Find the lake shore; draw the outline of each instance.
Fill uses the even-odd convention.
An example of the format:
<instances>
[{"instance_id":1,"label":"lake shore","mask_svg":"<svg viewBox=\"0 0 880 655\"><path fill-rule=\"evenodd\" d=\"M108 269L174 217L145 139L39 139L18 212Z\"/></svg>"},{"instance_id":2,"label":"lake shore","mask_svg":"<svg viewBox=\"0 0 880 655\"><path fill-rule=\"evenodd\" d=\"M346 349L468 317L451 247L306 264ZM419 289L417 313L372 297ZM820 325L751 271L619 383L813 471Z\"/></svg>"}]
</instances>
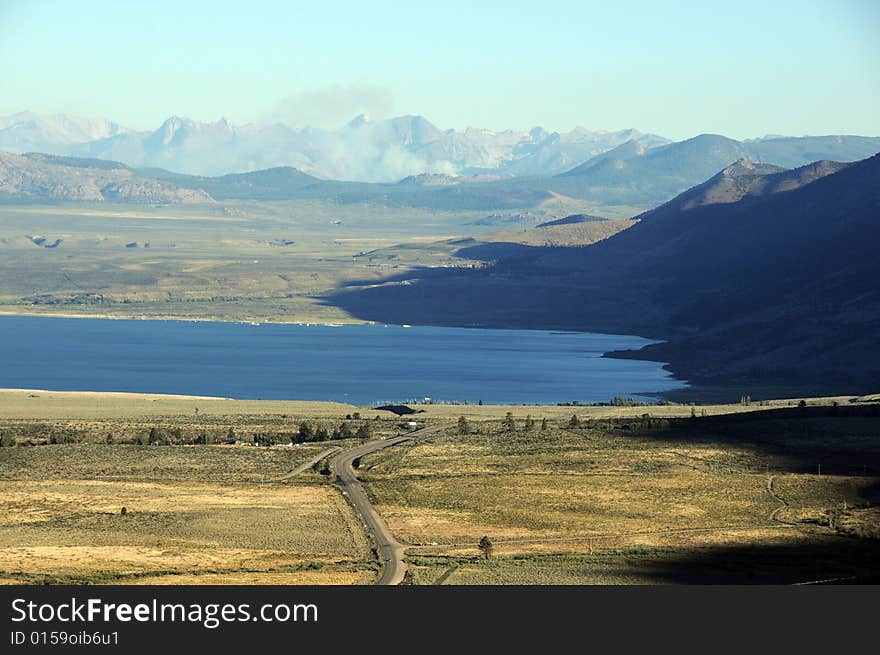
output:
<instances>
[{"instance_id":1,"label":"lake shore","mask_svg":"<svg viewBox=\"0 0 880 655\"><path fill-rule=\"evenodd\" d=\"M376 322L344 317L334 321L310 320L291 320L275 317L230 317L208 316L187 316L172 314L133 314L129 315L106 313L81 313L46 311L35 311L0 309L0 316L85 319L146 321L166 321L204 323L260 324L293 325L306 326L313 325L334 326L342 324L351 325L378 325Z\"/></svg>"},{"instance_id":2,"label":"lake shore","mask_svg":"<svg viewBox=\"0 0 880 655\"><path fill-rule=\"evenodd\" d=\"M117 392L79 391L61 391L0 388L0 419L15 420L94 420L105 418L196 416L261 416L294 417L341 417L358 411L366 417L396 418L395 414L372 407L325 401L295 400L239 400L219 397ZM586 419L641 417L646 412L657 418L679 418L691 416L692 404L669 404L622 406L600 405L488 405L466 404L412 404L417 413L401 419L420 421L429 420L446 420L452 423L462 416L475 419L501 419L508 413L521 420L530 415L534 419L568 419L574 414ZM778 398L748 405L737 403L711 403L697 406L697 412L713 415L750 412L797 405L800 398ZM807 398L809 405L846 405L861 401L876 401L879 397L836 396Z\"/></svg>"}]
</instances>

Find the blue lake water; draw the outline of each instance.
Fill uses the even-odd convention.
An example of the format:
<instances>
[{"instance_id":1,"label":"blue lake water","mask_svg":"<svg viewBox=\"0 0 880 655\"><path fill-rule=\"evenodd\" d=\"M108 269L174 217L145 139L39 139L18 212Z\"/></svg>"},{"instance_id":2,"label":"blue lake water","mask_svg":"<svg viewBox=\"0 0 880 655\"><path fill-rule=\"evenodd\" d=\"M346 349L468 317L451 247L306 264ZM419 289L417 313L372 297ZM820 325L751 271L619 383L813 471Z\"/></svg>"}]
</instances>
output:
<instances>
[{"instance_id":1,"label":"blue lake water","mask_svg":"<svg viewBox=\"0 0 880 655\"><path fill-rule=\"evenodd\" d=\"M334 326L85 319L1 316L0 321L0 388L187 394L252 399L332 400L363 405L419 399L497 403L604 402L614 397L686 387L662 368L662 363L600 358L606 351L644 347L653 341L634 336L540 331L361 325Z\"/></svg>"}]
</instances>

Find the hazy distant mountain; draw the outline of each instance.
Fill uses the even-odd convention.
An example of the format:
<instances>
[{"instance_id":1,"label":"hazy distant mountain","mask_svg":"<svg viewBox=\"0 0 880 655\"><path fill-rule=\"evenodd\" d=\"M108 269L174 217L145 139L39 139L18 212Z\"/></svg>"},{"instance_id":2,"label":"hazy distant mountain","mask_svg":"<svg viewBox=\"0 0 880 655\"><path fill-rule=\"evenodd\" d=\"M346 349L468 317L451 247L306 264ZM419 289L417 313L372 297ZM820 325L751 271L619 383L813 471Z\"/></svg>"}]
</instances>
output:
<instances>
[{"instance_id":1,"label":"hazy distant mountain","mask_svg":"<svg viewBox=\"0 0 880 655\"><path fill-rule=\"evenodd\" d=\"M40 154L18 155L0 151L0 197L9 199L70 200L97 202L187 203L211 201L209 194L199 190L179 188L171 183L141 176L122 164L96 160L92 161Z\"/></svg>"},{"instance_id":2,"label":"hazy distant mountain","mask_svg":"<svg viewBox=\"0 0 880 655\"><path fill-rule=\"evenodd\" d=\"M130 131L116 123L105 119L91 119L61 114L51 115L40 115L30 112L21 112L10 116L0 117L0 150L20 153L33 151L57 154L67 154L71 146L123 134Z\"/></svg>"},{"instance_id":3,"label":"hazy distant mountain","mask_svg":"<svg viewBox=\"0 0 880 655\"><path fill-rule=\"evenodd\" d=\"M154 131L131 131L107 120L90 120L62 115L44 116L26 112L0 119L0 149L21 153L34 151L62 155L119 161L133 167L160 168L188 175L216 176L289 166L322 179L389 183L425 175L463 177L455 184L484 182L487 175L505 178L565 175L551 183L538 184L539 189L614 203L650 204L666 200L740 158L793 168L820 159L855 161L880 151L880 138L852 136L788 137L775 136L741 142L717 135L702 135L678 143L636 130L593 131L580 127L565 133L549 132L539 127L526 131L471 128L442 130L420 115L410 115L374 121L362 114L336 130L290 127L281 123L256 123L236 126L225 120L202 122L173 115Z\"/></svg>"},{"instance_id":4,"label":"hazy distant mountain","mask_svg":"<svg viewBox=\"0 0 880 655\"><path fill-rule=\"evenodd\" d=\"M105 120L94 121L61 115L41 116L27 112L0 119L0 149L21 153L31 151L119 161L135 167L158 167L186 174L210 176L287 166L327 179L379 182L393 182L408 176L424 174L469 175L486 173L505 176L524 175L550 175L559 173L630 139L649 147L669 142L661 137L632 130L605 132L578 128L567 133L551 133L537 127L530 131L495 131L483 129L441 130L421 116L405 116L376 121L360 115L338 130L289 127L280 123L262 123L234 126L224 119L214 122L204 122L173 116L154 131L131 131Z\"/></svg>"},{"instance_id":5,"label":"hazy distant mountain","mask_svg":"<svg viewBox=\"0 0 880 655\"><path fill-rule=\"evenodd\" d=\"M880 154L853 164L818 162L799 169L782 171L740 162L644 216L636 225L592 246L518 248L513 255L484 270L432 269L429 276L412 271L383 283L342 294L332 301L359 317L385 322L571 329L633 333L667 339L667 343L651 347L635 356L670 361L673 370L688 379L705 383L735 385L731 394L752 392L761 384L777 384L792 390L809 388L821 392L868 391L880 377L880 291L876 285L880 275Z\"/></svg>"},{"instance_id":6,"label":"hazy distant mountain","mask_svg":"<svg viewBox=\"0 0 880 655\"><path fill-rule=\"evenodd\" d=\"M817 136L795 137L768 136L757 140L744 142L752 158L756 161L768 162L788 168L798 167L810 162L821 160L847 161L856 161L867 157L880 151L880 138L848 135L834 135L832 136Z\"/></svg>"},{"instance_id":7,"label":"hazy distant mountain","mask_svg":"<svg viewBox=\"0 0 880 655\"><path fill-rule=\"evenodd\" d=\"M151 176L193 189L205 189L216 198L236 198L287 199L309 197L331 198L341 202L377 201L389 204L412 204L443 209L494 209L531 206L558 195L601 203L649 207L665 202L739 160L765 165L800 166L816 159L843 161L859 160L880 151L880 138L851 136L771 137L741 142L719 135L704 134L674 144L661 137L632 130L596 132L578 128L562 135L535 128L529 131L441 130L422 117L411 115L376 121L360 115L338 130L295 129L279 123L235 126L225 120L201 122L179 117L168 118L155 132L131 132L109 122L21 114L0 120L10 140L15 134L19 147L13 151L40 150L60 155L121 162ZM244 184L229 175L264 172ZM366 186L363 182L380 182L383 188Z\"/></svg>"},{"instance_id":8,"label":"hazy distant mountain","mask_svg":"<svg viewBox=\"0 0 880 655\"><path fill-rule=\"evenodd\" d=\"M741 142L719 135L704 134L693 138L653 148L646 148L638 143L631 141L593 158L558 177L551 187L555 191L606 202L624 202L636 204L651 204L664 201L701 182L736 161L741 160L786 167L802 166L818 159L849 161L867 158L880 151L880 137L819 137L777 138L747 142Z\"/></svg>"}]
</instances>

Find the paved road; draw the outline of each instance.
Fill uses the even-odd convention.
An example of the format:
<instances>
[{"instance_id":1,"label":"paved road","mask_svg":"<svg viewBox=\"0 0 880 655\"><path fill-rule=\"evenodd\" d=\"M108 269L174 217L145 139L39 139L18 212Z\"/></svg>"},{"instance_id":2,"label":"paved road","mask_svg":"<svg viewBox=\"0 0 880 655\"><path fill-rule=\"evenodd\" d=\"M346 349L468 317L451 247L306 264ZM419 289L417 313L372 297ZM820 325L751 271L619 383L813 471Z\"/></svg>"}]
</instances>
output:
<instances>
[{"instance_id":1,"label":"paved road","mask_svg":"<svg viewBox=\"0 0 880 655\"><path fill-rule=\"evenodd\" d=\"M425 428L394 438L372 441L335 455L329 462L331 471L335 477L337 483L347 495L375 543L383 567L382 572L375 584L382 585L398 585L404 578L406 567L404 562L405 546L396 541L383 519L370 502L359 480L353 467L354 460L377 451L397 445L415 438L438 432L448 426Z\"/></svg>"}]
</instances>

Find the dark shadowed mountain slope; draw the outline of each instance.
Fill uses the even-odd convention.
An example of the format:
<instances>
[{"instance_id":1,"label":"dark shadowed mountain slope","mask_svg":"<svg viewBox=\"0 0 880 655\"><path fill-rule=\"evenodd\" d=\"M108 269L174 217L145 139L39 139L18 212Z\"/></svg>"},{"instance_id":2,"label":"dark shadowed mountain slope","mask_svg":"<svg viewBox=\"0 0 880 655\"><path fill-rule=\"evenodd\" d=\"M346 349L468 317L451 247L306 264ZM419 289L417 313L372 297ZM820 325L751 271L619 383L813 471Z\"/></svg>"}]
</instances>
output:
<instances>
[{"instance_id":1,"label":"dark shadowed mountain slope","mask_svg":"<svg viewBox=\"0 0 880 655\"><path fill-rule=\"evenodd\" d=\"M614 237L584 248L531 248L479 271L432 271L421 280L419 272L391 282L342 294L334 301L360 317L389 322L558 328L637 333L670 340L635 355L670 361L674 372L693 381L746 385L773 383L793 389L809 388L827 391L868 391L880 382L880 256L880 155L845 167L822 163L806 170L771 173L748 183L762 192L745 194L737 201L692 205L675 200Z\"/></svg>"},{"instance_id":2,"label":"dark shadowed mountain slope","mask_svg":"<svg viewBox=\"0 0 880 655\"><path fill-rule=\"evenodd\" d=\"M691 209L701 206L736 202L746 198L753 198L796 189L824 176L842 169L849 165L841 162L819 161L791 170L768 164L756 164L744 159L735 162L705 182L692 188L660 206L646 212L639 217L643 219L674 211Z\"/></svg>"}]
</instances>

